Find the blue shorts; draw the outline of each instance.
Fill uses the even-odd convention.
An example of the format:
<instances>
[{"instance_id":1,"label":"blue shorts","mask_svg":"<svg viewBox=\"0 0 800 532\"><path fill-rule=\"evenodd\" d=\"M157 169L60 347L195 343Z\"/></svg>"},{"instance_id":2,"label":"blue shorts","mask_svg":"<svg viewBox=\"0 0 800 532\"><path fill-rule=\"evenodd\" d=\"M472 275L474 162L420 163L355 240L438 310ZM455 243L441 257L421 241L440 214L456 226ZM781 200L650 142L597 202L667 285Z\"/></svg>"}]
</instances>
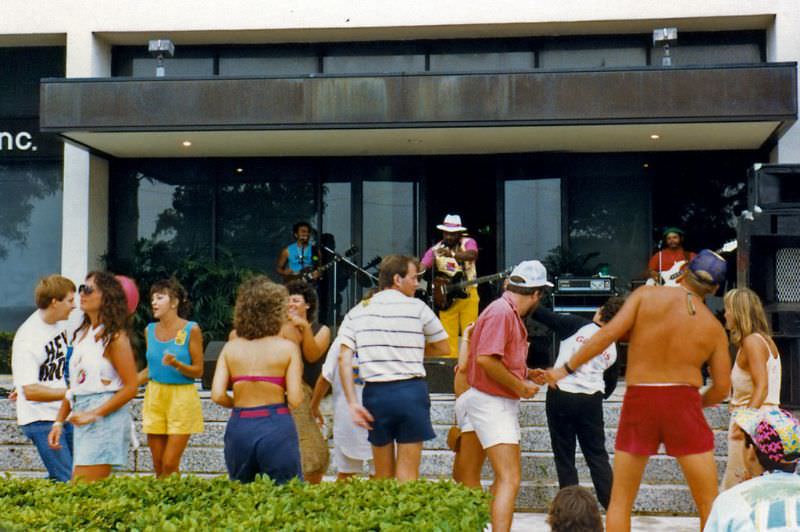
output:
<instances>
[{"instance_id":1,"label":"blue shorts","mask_svg":"<svg viewBox=\"0 0 800 532\"><path fill-rule=\"evenodd\" d=\"M400 381L382 382L366 382L363 392L363 405L375 419L372 423L373 429L369 431L368 440L374 446L381 447L393 442L402 443L415 443L436 438L430 419L430 398L426 381L422 377Z\"/></svg>"},{"instance_id":2,"label":"blue shorts","mask_svg":"<svg viewBox=\"0 0 800 532\"><path fill-rule=\"evenodd\" d=\"M74 453L73 462L75 466L110 464L116 466L126 466L128 462L128 456L131 438L132 420L129 410L130 405L126 404L114 412L98 419L94 422L83 426L74 426ZM94 409L106 402L113 396L115 392L104 392L95 394L77 395L74 400L73 412L80 412Z\"/></svg>"},{"instance_id":3,"label":"blue shorts","mask_svg":"<svg viewBox=\"0 0 800 532\"><path fill-rule=\"evenodd\" d=\"M273 404L258 407L234 408L226 428L224 439L224 456L230 479L245 483L253 481L258 474L267 474L276 484L283 484L294 478L303 479L298 437L294 421L287 406L283 404Z\"/></svg>"}]
</instances>

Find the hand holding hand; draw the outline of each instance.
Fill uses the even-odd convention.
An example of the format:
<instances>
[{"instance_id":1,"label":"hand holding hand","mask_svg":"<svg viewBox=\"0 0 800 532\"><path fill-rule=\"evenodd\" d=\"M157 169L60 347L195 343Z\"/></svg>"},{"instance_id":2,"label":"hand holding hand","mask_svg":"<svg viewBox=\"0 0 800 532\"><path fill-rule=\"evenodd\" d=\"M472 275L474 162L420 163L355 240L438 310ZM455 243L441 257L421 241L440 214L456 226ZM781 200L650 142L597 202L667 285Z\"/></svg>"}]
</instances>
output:
<instances>
[{"instance_id":1,"label":"hand holding hand","mask_svg":"<svg viewBox=\"0 0 800 532\"><path fill-rule=\"evenodd\" d=\"M534 369L528 369L528 378L534 382L539 385L543 385L547 384L545 376L546 374L546 370L539 368Z\"/></svg>"},{"instance_id":2,"label":"hand holding hand","mask_svg":"<svg viewBox=\"0 0 800 532\"><path fill-rule=\"evenodd\" d=\"M95 412L91 411L83 411L81 412L74 412L69 416L67 420L76 426L81 426L90 424L96 421L100 418Z\"/></svg>"},{"instance_id":3,"label":"hand holding hand","mask_svg":"<svg viewBox=\"0 0 800 532\"><path fill-rule=\"evenodd\" d=\"M374 419L367 409L361 405L356 403L351 403L349 406L350 413L354 424L368 430L372 429L371 423Z\"/></svg>"},{"instance_id":4,"label":"hand holding hand","mask_svg":"<svg viewBox=\"0 0 800 532\"><path fill-rule=\"evenodd\" d=\"M544 376L545 380L550 387L555 387L558 381L562 379L569 374L563 366L562 367L549 369L544 372Z\"/></svg>"},{"instance_id":5,"label":"hand holding hand","mask_svg":"<svg viewBox=\"0 0 800 532\"><path fill-rule=\"evenodd\" d=\"M54 423L48 436L48 446L52 449L56 450L60 450L62 447L60 443L60 439L62 432L64 426Z\"/></svg>"},{"instance_id":6,"label":"hand holding hand","mask_svg":"<svg viewBox=\"0 0 800 532\"><path fill-rule=\"evenodd\" d=\"M539 387L532 381L526 379L522 381L522 385L523 389L521 390L520 397L523 398L530 398L534 396L539 391Z\"/></svg>"}]
</instances>

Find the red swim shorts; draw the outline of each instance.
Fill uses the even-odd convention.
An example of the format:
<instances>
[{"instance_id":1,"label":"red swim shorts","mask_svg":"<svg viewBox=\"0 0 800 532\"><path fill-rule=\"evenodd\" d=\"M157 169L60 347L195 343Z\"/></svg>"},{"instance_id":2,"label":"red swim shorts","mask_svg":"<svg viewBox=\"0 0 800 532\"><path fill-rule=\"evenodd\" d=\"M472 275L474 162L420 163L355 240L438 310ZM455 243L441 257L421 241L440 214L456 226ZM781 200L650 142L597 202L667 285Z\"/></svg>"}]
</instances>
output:
<instances>
[{"instance_id":1,"label":"red swim shorts","mask_svg":"<svg viewBox=\"0 0 800 532\"><path fill-rule=\"evenodd\" d=\"M714 438L702 410L702 399L696 387L685 385L645 386L628 386L625 395L616 440L615 449L637 455L649 456L657 454L660 443L665 444L667 454L676 457L707 452L714 450Z\"/></svg>"}]
</instances>

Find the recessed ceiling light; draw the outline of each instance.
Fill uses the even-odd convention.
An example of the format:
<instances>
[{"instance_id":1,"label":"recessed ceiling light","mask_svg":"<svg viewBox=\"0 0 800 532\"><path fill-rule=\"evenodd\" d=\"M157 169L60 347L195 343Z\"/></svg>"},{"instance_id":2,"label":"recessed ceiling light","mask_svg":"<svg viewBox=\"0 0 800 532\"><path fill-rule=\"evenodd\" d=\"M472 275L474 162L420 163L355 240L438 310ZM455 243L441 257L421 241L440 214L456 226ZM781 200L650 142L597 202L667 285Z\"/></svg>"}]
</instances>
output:
<instances>
[{"instance_id":1,"label":"recessed ceiling light","mask_svg":"<svg viewBox=\"0 0 800 532\"><path fill-rule=\"evenodd\" d=\"M651 134L650 137L652 140L656 140L660 139L660 135L658 134Z\"/></svg>"},{"instance_id":2,"label":"recessed ceiling light","mask_svg":"<svg viewBox=\"0 0 800 532\"><path fill-rule=\"evenodd\" d=\"M643 166L643 168L649 168L649 163L644 163Z\"/></svg>"},{"instance_id":3,"label":"recessed ceiling light","mask_svg":"<svg viewBox=\"0 0 800 532\"><path fill-rule=\"evenodd\" d=\"M243 168L239 167L240 168L236 168L236 172L238 173L242 173L243 172Z\"/></svg>"},{"instance_id":4,"label":"recessed ceiling light","mask_svg":"<svg viewBox=\"0 0 800 532\"><path fill-rule=\"evenodd\" d=\"M182 143L183 146L186 147L190 147L192 144L192 142L188 140L184 140Z\"/></svg>"}]
</instances>

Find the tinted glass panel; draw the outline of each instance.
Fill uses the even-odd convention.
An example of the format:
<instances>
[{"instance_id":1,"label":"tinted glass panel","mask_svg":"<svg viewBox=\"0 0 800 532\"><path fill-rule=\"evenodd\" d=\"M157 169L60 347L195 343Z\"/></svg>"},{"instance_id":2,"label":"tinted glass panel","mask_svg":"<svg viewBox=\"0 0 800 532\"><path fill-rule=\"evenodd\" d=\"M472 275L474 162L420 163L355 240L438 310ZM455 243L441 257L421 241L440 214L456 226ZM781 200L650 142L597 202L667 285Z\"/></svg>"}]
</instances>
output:
<instances>
[{"instance_id":1,"label":"tinted glass panel","mask_svg":"<svg viewBox=\"0 0 800 532\"><path fill-rule=\"evenodd\" d=\"M761 62L761 48L756 44L727 44L691 45L685 46L681 45L679 36L678 45L670 47L670 54L673 66L696 65L732 64L741 63L756 63ZM664 47L656 47L651 52L651 65L661 65L664 54Z\"/></svg>"},{"instance_id":2,"label":"tinted glass panel","mask_svg":"<svg viewBox=\"0 0 800 532\"><path fill-rule=\"evenodd\" d=\"M341 255L352 245L352 227L351 218L352 212L351 183L347 182L323 183L322 227L323 233L320 238L320 243L334 250ZM338 323L346 312L355 303L352 282L353 275L352 268L338 261L334 266L328 269L325 273L320 284L320 298L329 302L327 315L323 317L322 322L330 324ZM361 265L365 262L360 252L350 258L356 264ZM332 258L325 250L320 250L324 258L326 263ZM334 296L334 285L336 288Z\"/></svg>"},{"instance_id":3,"label":"tinted glass panel","mask_svg":"<svg viewBox=\"0 0 800 532\"><path fill-rule=\"evenodd\" d=\"M642 47L638 48L628 48L567 49L547 49L539 52L539 67L548 69L567 68L591 68L641 66L647 66L646 50Z\"/></svg>"},{"instance_id":4,"label":"tinted glass panel","mask_svg":"<svg viewBox=\"0 0 800 532\"><path fill-rule=\"evenodd\" d=\"M62 183L60 162L31 162L27 163L0 163L0 280L0 331L15 330L34 308L33 291L39 278L60 271L61 261L61 237Z\"/></svg>"},{"instance_id":5,"label":"tinted glass panel","mask_svg":"<svg viewBox=\"0 0 800 532\"><path fill-rule=\"evenodd\" d=\"M224 76L251 75L256 76L263 75L270 76L285 75L289 76L309 74L318 72L318 59L316 55L310 52L303 53L287 50L274 51L259 49L236 49L232 50L221 50L219 57L219 75Z\"/></svg>"},{"instance_id":6,"label":"tinted glass panel","mask_svg":"<svg viewBox=\"0 0 800 532\"><path fill-rule=\"evenodd\" d=\"M424 55L334 55L323 57L323 72L333 74L385 73L420 72L425 71L425 59Z\"/></svg>"},{"instance_id":7,"label":"tinted glass panel","mask_svg":"<svg viewBox=\"0 0 800 532\"><path fill-rule=\"evenodd\" d=\"M482 71L503 71L528 70L535 67L535 57L533 51L515 51L511 52L491 53L454 53L430 54L430 72L459 72Z\"/></svg>"},{"instance_id":8,"label":"tinted glass panel","mask_svg":"<svg viewBox=\"0 0 800 532\"><path fill-rule=\"evenodd\" d=\"M561 244L561 179L541 179L539 180L514 180L505 182L505 247L506 267L515 265L524 260L543 259L549 251Z\"/></svg>"},{"instance_id":9,"label":"tinted glass panel","mask_svg":"<svg viewBox=\"0 0 800 532\"><path fill-rule=\"evenodd\" d=\"M363 257L383 256L391 254L415 255L415 201L415 186L413 182L365 181L363 185Z\"/></svg>"},{"instance_id":10,"label":"tinted glass panel","mask_svg":"<svg viewBox=\"0 0 800 532\"><path fill-rule=\"evenodd\" d=\"M12 48L0 48L0 96L0 117L6 118L17 117L37 117L39 113L39 82L42 77L60 77L65 75L65 49L61 47L14 47Z\"/></svg>"}]
</instances>

